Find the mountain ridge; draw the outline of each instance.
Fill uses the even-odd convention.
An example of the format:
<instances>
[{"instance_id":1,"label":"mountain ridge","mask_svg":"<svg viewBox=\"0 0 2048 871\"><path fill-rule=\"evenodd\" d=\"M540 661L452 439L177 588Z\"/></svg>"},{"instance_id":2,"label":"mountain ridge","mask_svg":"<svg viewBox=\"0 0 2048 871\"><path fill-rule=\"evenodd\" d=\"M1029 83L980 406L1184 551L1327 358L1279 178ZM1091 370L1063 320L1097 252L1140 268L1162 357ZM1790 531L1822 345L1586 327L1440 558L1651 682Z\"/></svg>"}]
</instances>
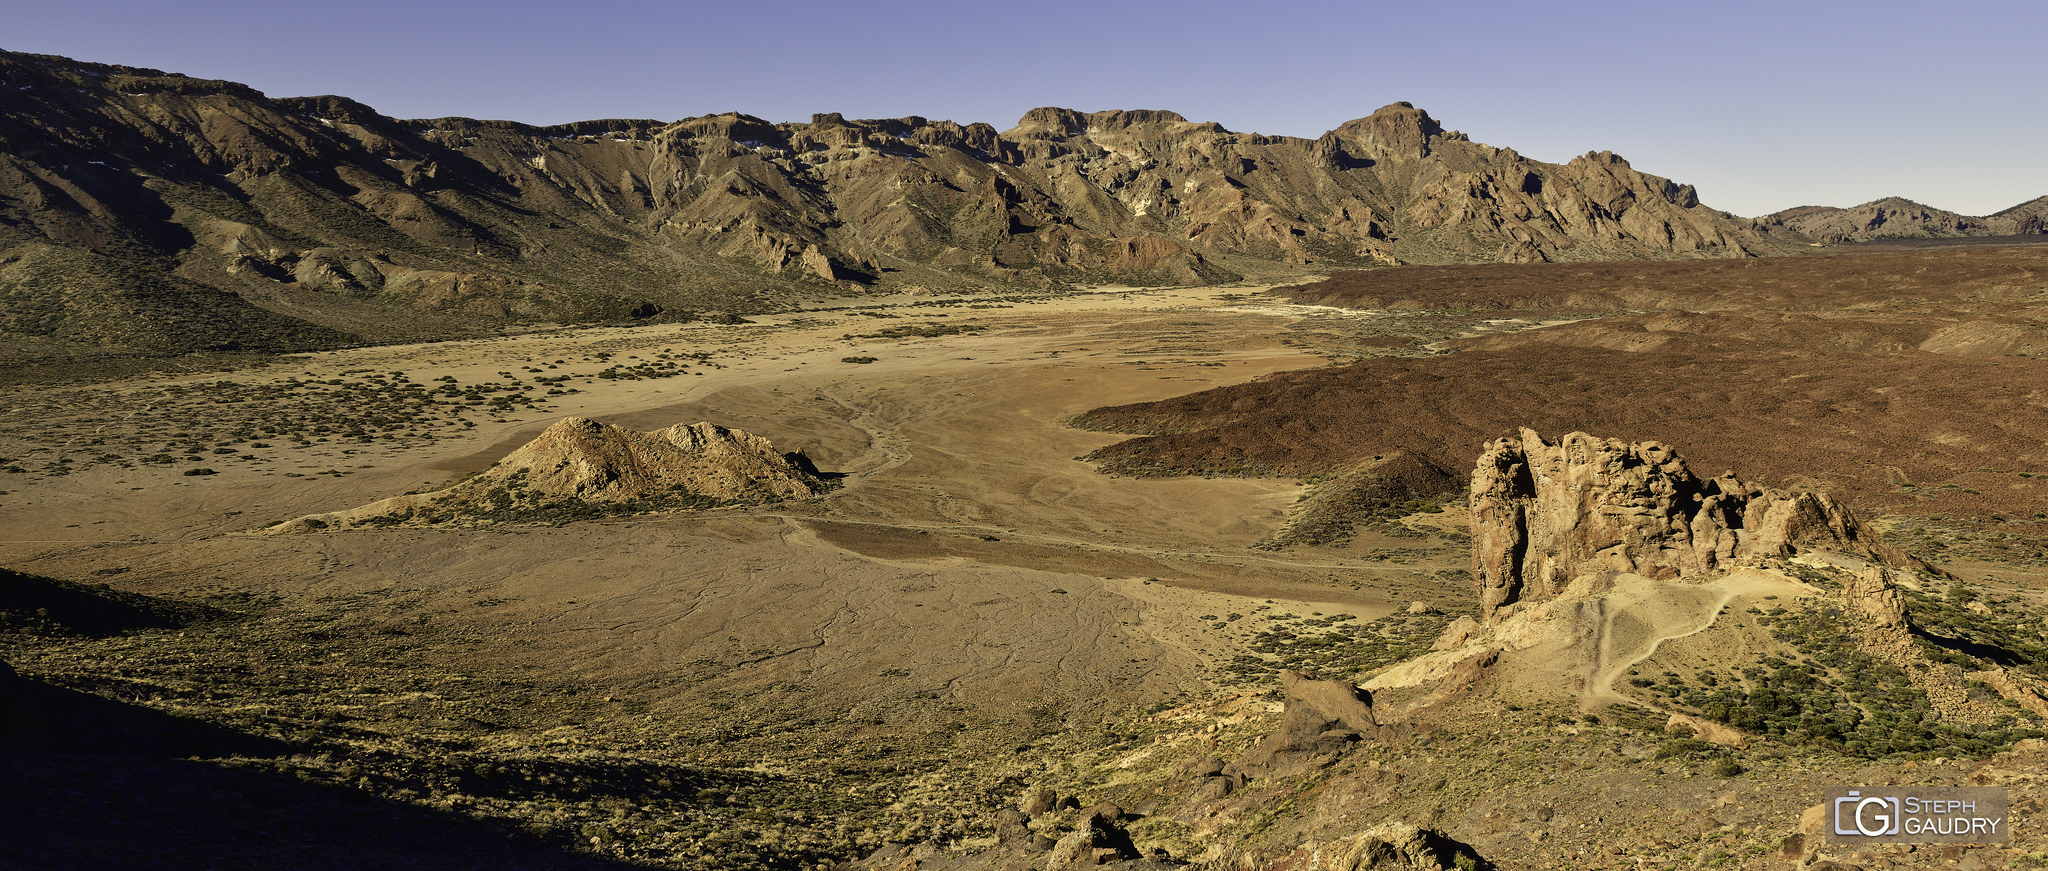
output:
<instances>
[{"instance_id":1,"label":"mountain ridge","mask_svg":"<svg viewBox=\"0 0 2048 871\"><path fill-rule=\"evenodd\" d=\"M676 120L604 119L545 126L461 118L397 120L344 96L272 98L239 83L39 55L0 52L0 331L12 361L224 351L271 352L476 335L516 324L676 320L784 309L821 296L1101 284L1207 284L1377 265L1763 256L1801 251L1810 241L1797 223L1742 219L1701 205L1694 187L1642 172L1608 151L1552 165L1471 140L1403 101L1309 139L1238 132L1162 110L1031 109L1010 129L921 118L851 120L826 112L805 123L777 123L735 112Z\"/></svg>"}]
</instances>

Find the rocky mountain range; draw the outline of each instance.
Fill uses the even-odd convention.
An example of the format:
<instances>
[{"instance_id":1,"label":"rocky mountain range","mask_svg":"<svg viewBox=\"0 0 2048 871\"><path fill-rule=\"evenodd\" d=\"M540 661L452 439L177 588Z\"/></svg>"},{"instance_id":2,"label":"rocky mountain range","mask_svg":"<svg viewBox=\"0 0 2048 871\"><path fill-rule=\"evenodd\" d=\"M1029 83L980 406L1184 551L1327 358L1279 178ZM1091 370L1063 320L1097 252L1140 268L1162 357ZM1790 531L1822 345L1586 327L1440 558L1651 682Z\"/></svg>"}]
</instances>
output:
<instances>
[{"instance_id":1,"label":"rocky mountain range","mask_svg":"<svg viewBox=\"0 0 2048 871\"><path fill-rule=\"evenodd\" d=\"M271 98L242 84L40 55L0 52L0 327L14 360L225 350L273 351L469 335L511 322L602 322L775 310L821 294L1109 283L1205 283L1371 264L1760 256L1798 250L1842 223L1874 223L1859 210L1744 219L1701 205L1693 187L1642 172L1607 151L1553 165L1469 140L1408 103L1394 103L1313 139L1244 134L1163 111L1030 110L1011 130L914 117L860 121L822 113L806 123L773 123L737 112L673 121L607 119L552 126L466 119L396 120L345 97ZM2041 200L1999 219L1883 219L1882 227L1924 226L1932 234L2038 230Z\"/></svg>"},{"instance_id":2,"label":"rocky mountain range","mask_svg":"<svg viewBox=\"0 0 2048 871\"><path fill-rule=\"evenodd\" d=\"M1953 238L1979 236L2041 235L2048 217L2048 196L2043 196L1984 217L1965 216L1898 197L1888 197L1850 208L1803 206L1758 218L1760 224L1812 237L1817 243L1828 244L1894 239Z\"/></svg>"}]
</instances>

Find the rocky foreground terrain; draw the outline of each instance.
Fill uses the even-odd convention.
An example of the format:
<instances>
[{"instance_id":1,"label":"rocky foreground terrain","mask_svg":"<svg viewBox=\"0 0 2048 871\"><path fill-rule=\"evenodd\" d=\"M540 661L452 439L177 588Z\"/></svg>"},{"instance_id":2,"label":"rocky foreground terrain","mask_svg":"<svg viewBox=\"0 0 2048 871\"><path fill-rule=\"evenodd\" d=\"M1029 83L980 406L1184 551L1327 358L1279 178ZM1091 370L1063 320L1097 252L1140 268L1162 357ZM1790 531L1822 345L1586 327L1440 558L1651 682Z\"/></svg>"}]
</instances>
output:
<instances>
[{"instance_id":1,"label":"rocky foreground terrain","mask_svg":"<svg viewBox=\"0 0 2048 871\"><path fill-rule=\"evenodd\" d=\"M432 867L964 868L1413 866L1535 868L2033 867L2047 846L2024 823L2041 802L2043 537L2028 326L2043 292L2036 248L1963 247L1765 261L1408 268L1264 294L1220 288L940 299L773 316L742 325L672 324L304 355L217 376L16 390L5 427L2 654L13 669L1 809L40 835L18 841L29 865L336 867L334 855ZM1822 841L1807 813L1828 785L1881 782L2010 785L2022 825L2013 845L1844 853ZM614 513L609 496L662 490L625 472L686 439L675 420L708 421L765 464L798 447L841 486L813 497ZM271 523L482 482L501 459L594 510L256 534Z\"/></svg>"}]
</instances>

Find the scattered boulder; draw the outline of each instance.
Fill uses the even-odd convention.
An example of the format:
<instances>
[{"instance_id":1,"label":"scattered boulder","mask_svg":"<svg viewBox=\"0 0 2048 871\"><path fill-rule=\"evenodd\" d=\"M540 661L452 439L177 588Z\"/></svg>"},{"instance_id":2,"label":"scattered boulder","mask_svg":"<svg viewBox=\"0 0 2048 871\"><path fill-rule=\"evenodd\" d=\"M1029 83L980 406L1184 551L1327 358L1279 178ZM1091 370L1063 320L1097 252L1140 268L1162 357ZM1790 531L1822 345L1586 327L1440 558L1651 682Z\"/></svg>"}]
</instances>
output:
<instances>
[{"instance_id":1,"label":"scattered boulder","mask_svg":"<svg viewBox=\"0 0 2048 871\"><path fill-rule=\"evenodd\" d=\"M1201 800L1215 800L1227 797L1240 783L1241 778L1234 778L1227 773L1228 767L1224 762L1213 757L1200 757L1184 762L1177 771L1177 777L1198 782L1194 792Z\"/></svg>"},{"instance_id":2,"label":"scattered boulder","mask_svg":"<svg viewBox=\"0 0 2048 871\"><path fill-rule=\"evenodd\" d=\"M1799 862L1805 856L1805 836L1800 833L1793 833L1782 840L1776 852L1776 858L1781 861L1792 862Z\"/></svg>"},{"instance_id":3,"label":"scattered boulder","mask_svg":"<svg viewBox=\"0 0 2048 871\"><path fill-rule=\"evenodd\" d=\"M1122 812L1113 806L1100 806L1085 815L1076 830L1060 838L1051 851L1046 864L1047 871L1065 871L1139 859L1141 855L1127 833L1118 823ZM1112 817L1098 811L1114 811L1116 815Z\"/></svg>"},{"instance_id":4,"label":"scattered boulder","mask_svg":"<svg viewBox=\"0 0 2048 871\"><path fill-rule=\"evenodd\" d=\"M1282 670L1280 679L1285 697L1285 709L1276 731L1224 769L1231 778L1262 779L1331 763L1352 743L1364 739L1387 740L1394 731L1375 720L1369 694L1345 680L1318 680L1293 670Z\"/></svg>"},{"instance_id":5,"label":"scattered boulder","mask_svg":"<svg viewBox=\"0 0 2048 871\"><path fill-rule=\"evenodd\" d=\"M1029 818L1036 818L1054 809L1058 802L1058 796L1056 792L1050 789L1040 789L1035 791L1027 791L1020 801L1021 811Z\"/></svg>"},{"instance_id":6,"label":"scattered boulder","mask_svg":"<svg viewBox=\"0 0 2048 871\"><path fill-rule=\"evenodd\" d=\"M2048 719L2048 686L2038 679L2023 675L2004 668L1994 668L1988 670L1965 673L1965 678L1982 682L2007 699L2037 716Z\"/></svg>"},{"instance_id":7,"label":"scattered boulder","mask_svg":"<svg viewBox=\"0 0 2048 871\"><path fill-rule=\"evenodd\" d=\"M1225 763L1213 757L1200 757L1188 761L1181 766L1179 774L1184 777L1201 779L1221 775L1225 768Z\"/></svg>"},{"instance_id":8,"label":"scattered boulder","mask_svg":"<svg viewBox=\"0 0 2048 871\"><path fill-rule=\"evenodd\" d=\"M1812 547L1865 557L1877 562L1931 572L1925 564L1886 545L1827 494L1778 490L1745 483L1729 473L1714 479L1698 479L1671 448L1656 442L1631 443L1573 432L1552 443L1525 427L1518 436L1496 440L1479 457L1471 483L1473 574L1480 584L1483 619L1491 624L1517 603L1534 603L1559 596L1574 579L1589 573L1629 572L1660 580L1700 575L1747 559L1784 556Z\"/></svg>"},{"instance_id":9,"label":"scattered boulder","mask_svg":"<svg viewBox=\"0 0 2048 871\"><path fill-rule=\"evenodd\" d=\"M681 425L651 432L635 432L584 418L565 418L481 473L440 491L390 498L348 511L309 515L267 528L273 534L367 526L420 525L458 521L484 521L669 508L695 508L760 503L814 496L830 489L804 456L781 453L765 438L708 423Z\"/></svg>"},{"instance_id":10,"label":"scattered boulder","mask_svg":"<svg viewBox=\"0 0 2048 871\"><path fill-rule=\"evenodd\" d=\"M1082 817L1099 817L1114 823L1121 823L1125 816L1124 810L1119 806L1113 803L1102 803L1089 808L1083 812Z\"/></svg>"},{"instance_id":11,"label":"scattered boulder","mask_svg":"<svg viewBox=\"0 0 2048 871\"><path fill-rule=\"evenodd\" d=\"M1014 809L1003 809L997 813L994 827L1000 847L1032 853L1044 853L1056 846L1054 841L1031 830L1027 824L1028 820L1024 812Z\"/></svg>"},{"instance_id":12,"label":"scattered boulder","mask_svg":"<svg viewBox=\"0 0 2048 871\"><path fill-rule=\"evenodd\" d=\"M1450 869L1490 869L1495 866L1481 857L1472 847L1436 830L1424 828L1399 820L1390 820L1366 831L1337 840L1304 844L1271 866L1293 868L1302 871L1343 871L1378 868Z\"/></svg>"},{"instance_id":13,"label":"scattered boulder","mask_svg":"<svg viewBox=\"0 0 2048 871\"><path fill-rule=\"evenodd\" d=\"M1468 615L1459 617L1446 626L1432 645L1432 651L1454 650L1464 646L1479 633L1482 627L1476 619Z\"/></svg>"}]
</instances>

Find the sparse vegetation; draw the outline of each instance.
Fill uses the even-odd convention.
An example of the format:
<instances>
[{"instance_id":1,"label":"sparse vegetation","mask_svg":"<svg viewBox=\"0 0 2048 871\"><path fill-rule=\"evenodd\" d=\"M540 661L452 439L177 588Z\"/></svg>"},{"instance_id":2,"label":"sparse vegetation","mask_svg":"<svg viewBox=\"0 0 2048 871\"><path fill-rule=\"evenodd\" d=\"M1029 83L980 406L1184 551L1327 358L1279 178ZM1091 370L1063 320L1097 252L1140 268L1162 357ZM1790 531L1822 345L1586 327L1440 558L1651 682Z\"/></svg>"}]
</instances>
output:
<instances>
[{"instance_id":1,"label":"sparse vegetation","mask_svg":"<svg viewBox=\"0 0 2048 871\"><path fill-rule=\"evenodd\" d=\"M731 869L807 868L863 854L886 840L957 839L987 830L977 809L1008 802L1022 785L990 762L1011 757L1017 732L990 729L966 708L935 697L922 703L934 719L929 735L846 739L826 728L854 715L831 708L800 716L790 704L805 688L780 686L759 699L703 699L688 716L651 715L643 692L625 701L573 677L481 666L467 655L491 631L435 606L433 591L399 586L305 600L201 586L174 596L146 596L0 571L0 656L26 677L219 727L257 742L219 764L491 821L511 834L622 859L682 868ZM1066 749L1116 738L1082 733Z\"/></svg>"},{"instance_id":2,"label":"sparse vegetation","mask_svg":"<svg viewBox=\"0 0 2048 871\"><path fill-rule=\"evenodd\" d=\"M1630 684L1698 712L1701 716L1759 735L1858 757L1962 755L1982 755L2008 747L2013 741L2045 735L2038 720L2016 708L2003 723L1986 728L1967 728L1943 721L1928 697L1904 669L1877 658L1864 649L1860 626L1828 601L1804 600L1762 613L1757 619L1778 639L1798 651L1792 658L1769 656L1728 674L1703 673L1697 686L1676 673L1630 679ZM1945 629L1970 638L2011 639L2016 628L2009 620L1983 620L1984 615L1937 606L1927 597L1916 595L1908 609L1923 608ZM1991 664L1923 636L1919 644L1935 660L1979 669ZM2039 656L2039 642L2015 643L2026 652L2004 651L2004 656ZM1971 648L1987 653L1995 649L1987 645Z\"/></svg>"},{"instance_id":3,"label":"sparse vegetation","mask_svg":"<svg viewBox=\"0 0 2048 871\"><path fill-rule=\"evenodd\" d=\"M967 324L927 324L890 327L872 333L846 334L841 337L846 340L865 339L932 338L980 332L987 329L985 325Z\"/></svg>"},{"instance_id":4,"label":"sparse vegetation","mask_svg":"<svg viewBox=\"0 0 2048 871\"><path fill-rule=\"evenodd\" d=\"M1222 667L1219 679L1230 683L1259 685L1271 682L1280 669L1291 669L1329 676L1352 676L1360 679L1371 671L1426 651L1452 618L1440 612L1413 614L1402 612L1357 625L1354 617L1341 614L1307 618L1266 616L1268 626L1254 633L1246 643L1251 652L1240 655ZM1220 621L1215 628L1222 628L1235 621Z\"/></svg>"}]
</instances>

